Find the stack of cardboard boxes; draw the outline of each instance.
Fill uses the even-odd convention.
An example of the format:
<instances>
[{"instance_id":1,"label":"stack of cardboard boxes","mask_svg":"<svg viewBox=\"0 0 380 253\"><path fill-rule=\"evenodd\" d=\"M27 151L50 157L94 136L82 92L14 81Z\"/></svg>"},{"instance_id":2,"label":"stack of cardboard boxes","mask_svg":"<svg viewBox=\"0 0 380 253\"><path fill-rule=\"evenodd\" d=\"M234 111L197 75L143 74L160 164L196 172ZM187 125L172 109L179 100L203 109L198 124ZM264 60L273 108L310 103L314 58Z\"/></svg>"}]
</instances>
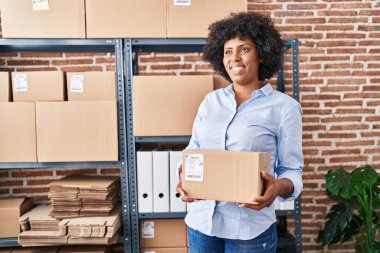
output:
<instances>
[{"instance_id":1,"label":"stack of cardboard boxes","mask_svg":"<svg viewBox=\"0 0 380 253\"><path fill-rule=\"evenodd\" d=\"M101 72L67 73L68 84L67 95L69 101L65 101L66 95L64 72L58 71L50 71L46 72L12 72L12 89L10 88L9 73L0 73L0 90L5 92L0 96L0 162L51 162L96 161L118 161L118 153L117 110L116 95L115 72Z\"/></svg>"},{"instance_id":2,"label":"stack of cardboard boxes","mask_svg":"<svg viewBox=\"0 0 380 253\"><path fill-rule=\"evenodd\" d=\"M38 1L18 0L1 0L0 4L2 16L2 32L4 38L142 38L199 38L206 37L209 24L216 20L223 18L232 12L247 11L247 0L124 0L68 0L64 1L58 0L42 0Z\"/></svg>"}]
</instances>

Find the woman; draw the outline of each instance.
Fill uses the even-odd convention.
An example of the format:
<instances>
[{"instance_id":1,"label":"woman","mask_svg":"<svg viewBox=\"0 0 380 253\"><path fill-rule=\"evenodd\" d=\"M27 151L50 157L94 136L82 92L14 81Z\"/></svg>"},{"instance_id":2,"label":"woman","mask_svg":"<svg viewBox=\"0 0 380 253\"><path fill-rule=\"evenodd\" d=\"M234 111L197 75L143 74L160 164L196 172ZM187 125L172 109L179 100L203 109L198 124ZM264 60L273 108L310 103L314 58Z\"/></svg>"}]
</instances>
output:
<instances>
[{"instance_id":1,"label":"woman","mask_svg":"<svg viewBox=\"0 0 380 253\"><path fill-rule=\"evenodd\" d=\"M271 173L261 175L265 183L264 195L253 199L254 204L245 204L207 200L197 200L189 199L179 183L177 191L181 193L183 201L192 202L185 220L189 228L188 234L191 253L214 253L276 252L277 237L275 224L276 220L273 202L278 196L280 200L294 200L302 191L302 130L301 109L299 103L287 95L274 90L269 83L262 82L270 78L279 69L283 43L270 18L257 13L238 13L210 25L208 40L203 53L204 60L209 61L213 68L232 83L227 87L209 93L201 104L193 126L193 134L187 149L210 149L261 152L271 152Z\"/></svg>"}]
</instances>

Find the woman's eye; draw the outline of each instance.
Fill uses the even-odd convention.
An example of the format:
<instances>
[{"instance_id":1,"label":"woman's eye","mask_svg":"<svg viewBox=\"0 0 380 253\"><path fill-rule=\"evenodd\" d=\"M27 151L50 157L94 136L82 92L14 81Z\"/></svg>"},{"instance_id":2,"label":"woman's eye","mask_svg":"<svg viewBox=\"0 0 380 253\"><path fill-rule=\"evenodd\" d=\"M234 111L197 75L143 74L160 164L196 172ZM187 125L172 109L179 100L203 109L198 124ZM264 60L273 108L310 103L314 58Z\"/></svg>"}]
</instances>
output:
<instances>
[{"instance_id":1,"label":"woman's eye","mask_svg":"<svg viewBox=\"0 0 380 253\"><path fill-rule=\"evenodd\" d=\"M230 50L226 50L225 53L225 55L229 55L233 52Z\"/></svg>"},{"instance_id":2,"label":"woman's eye","mask_svg":"<svg viewBox=\"0 0 380 253\"><path fill-rule=\"evenodd\" d=\"M250 50L248 48L244 47L242 49L241 47L241 52L248 52Z\"/></svg>"}]
</instances>

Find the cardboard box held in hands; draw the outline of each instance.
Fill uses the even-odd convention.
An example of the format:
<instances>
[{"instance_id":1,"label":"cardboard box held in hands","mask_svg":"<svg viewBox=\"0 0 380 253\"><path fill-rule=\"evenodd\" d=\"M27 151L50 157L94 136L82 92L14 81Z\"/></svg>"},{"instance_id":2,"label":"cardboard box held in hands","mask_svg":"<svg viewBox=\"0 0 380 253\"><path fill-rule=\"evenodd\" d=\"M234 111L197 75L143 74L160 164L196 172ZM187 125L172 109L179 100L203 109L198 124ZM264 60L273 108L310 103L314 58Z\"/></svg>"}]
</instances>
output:
<instances>
[{"instance_id":1,"label":"cardboard box held in hands","mask_svg":"<svg viewBox=\"0 0 380 253\"><path fill-rule=\"evenodd\" d=\"M263 171L270 173L270 152L245 152L231 151L209 150L183 150L182 181L182 187L186 193L187 197L191 198L234 202L241 203L249 203L254 197L262 195L263 191L263 181L259 173Z\"/></svg>"}]
</instances>

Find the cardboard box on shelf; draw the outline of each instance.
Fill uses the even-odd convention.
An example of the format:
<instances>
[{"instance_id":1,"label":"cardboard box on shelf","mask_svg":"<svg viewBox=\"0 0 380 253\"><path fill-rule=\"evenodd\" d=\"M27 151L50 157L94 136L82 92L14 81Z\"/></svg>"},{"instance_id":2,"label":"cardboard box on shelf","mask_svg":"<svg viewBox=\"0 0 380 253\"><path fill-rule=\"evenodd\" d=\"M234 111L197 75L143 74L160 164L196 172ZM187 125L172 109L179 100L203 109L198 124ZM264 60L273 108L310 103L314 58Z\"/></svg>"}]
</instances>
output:
<instances>
[{"instance_id":1,"label":"cardboard box on shelf","mask_svg":"<svg viewBox=\"0 0 380 253\"><path fill-rule=\"evenodd\" d=\"M116 77L114 71L91 71L87 72L71 72L67 73L67 92L69 101L80 101L103 100L116 100Z\"/></svg>"},{"instance_id":2,"label":"cardboard box on shelf","mask_svg":"<svg viewBox=\"0 0 380 253\"><path fill-rule=\"evenodd\" d=\"M166 32L167 5L166 0L90 0L86 0L86 18L87 38L118 38L122 37L139 38L166 38Z\"/></svg>"},{"instance_id":3,"label":"cardboard box on shelf","mask_svg":"<svg viewBox=\"0 0 380 253\"><path fill-rule=\"evenodd\" d=\"M36 108L37 142L37 156L39 162L56 162L79 161L118 161L118 138L117 105L116 101L72 101L70 102L36 102Z\"/></svg>"},{"instance_id":4,"label":"cardboard box on shelf","mask_svg":"<svg viewBox=\"0 0 380 253\"><path fill-rule=\"evenodd\" d=\"M175 0L173 1L168 1L168 23L167 28L168 38L198 38L207 37L208 33L208 28L211 23L226 17L233 12L247 12L247 0L209 0L205 1L203 0L181 1Z\"/></svg>"},{"instance_id":5,"label":"cardboard box on shelf","mask_svg":"<svg viewBox=\"0 0 380 253\"><path fill-rule=\"evenodd\" d=\"M28 198L12 198L10 199L0 199L0 221L1 225L0 234L0 238L17 237L21 230L18 218L26 212L33 208L33 200Z\"/></svg>"},{"instance_id":6,"label":"cardboard box on shelf","mask_svg":"<svg viewBox=\"0 0 380 253\"><path fill-rule=\"evenodd\" d=\"M179 248L186 247L187 243L187 227L183 219L154 219L150 220L140 220L140 247L145 249L146 248Z\"/></svg>"},{"instance_id":7,"label":"cardboard box on shelf","mask_svg":"<svg viewBox=\"0 0 380 253\"><path fill-rule=\"evenodd\" d=\"M134 76L133 81L134 135L139 136L182 136L191 135L193 123L200 104L206 95L213 90L213 75L200 75L198 76Z\"/></svg>"},{"instance_id":8,"label":"cardboard box on shelf","mask_svg":"<svg viewBox=\"0 0 380 253\"><path fill-rule=\"evenodd\" d=\"M187 253L187 247L182 247L178 248L147 248L141 249L141 253Z\"/></svg>"},{"instance_id":9,"label":"cardboard box on shelf","mask_svg":"<svg viewBox=\"0 0 380 253\"><path fill-rule=\"evenodd\" d=\"M0 102L0 162L37 162L36 153L36 136L35 113L35 104L30 102L22 102L18 103L6 102Z\"/></svg>"},{"instance_id":10,"label":"cardboard box on shelf","mask_svg":"<svg viewBox=\"0 0 380 253\"><path fill-rule=\"evenodd\" d=\"M183 160L182 187L190 198L226 201L241 203L249 203L254 197L262 195L263 185L262 179L260 175L260 171L264 171L270 174L270 153L266 152L249 152L231 151L209 150L183 150Z\"/></svg>"},{"instance_id":11,"label":"cardboard box on shelf","mask_svg":"<svg viewBox=\"0 0 380 253\"><path fill-rule=\"evenodd\" d=\"M63 1L59 0L40 1L20 0L0 0L2 31L3 38L85 38L85 0L67 0Z\"/></svg>"},{"instance_id":12,"label":"cardboard box on shelf","mask_svg":"<svg viewBox=\"0 0 380 253\"><path fill-rule=\"evenodd\" d=\"M9 72L0 72L0 102L7 102L11 101L11 94L10 83L10 79Z\"/></svg>"},{"instance_id":13,"label":"cardboard box on shelf","mask_svg":"<svg viewBox=\"0 0 380 253\"><path fill-rule=\"evenodd\" d=\"M65 92L64 85L64 79L63 72L59 71L39 71L37 72L12 72L12 82L13 100L16 102L24 102L47 101L63 101Z\"/></svg>"}]
</instances>

